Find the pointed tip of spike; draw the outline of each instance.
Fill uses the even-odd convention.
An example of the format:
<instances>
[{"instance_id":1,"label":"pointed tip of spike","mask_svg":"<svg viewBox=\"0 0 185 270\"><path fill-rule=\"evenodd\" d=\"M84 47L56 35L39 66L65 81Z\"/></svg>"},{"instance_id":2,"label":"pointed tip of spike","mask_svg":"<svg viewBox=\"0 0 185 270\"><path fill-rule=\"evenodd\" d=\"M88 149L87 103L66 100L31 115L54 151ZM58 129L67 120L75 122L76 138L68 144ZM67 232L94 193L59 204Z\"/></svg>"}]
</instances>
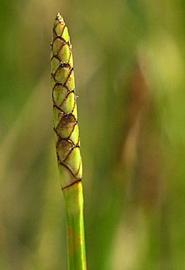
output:
<instances>
[{"instance_id":1,"label":"pointed tip of spike","mask_svg":"<svg viewBox=\"0 0 185 270\"><path fill-rule=\"evenodd\" d=\"M58 12L56 16L56 20L61 23L65 22L64 21L64 20L60 13Z\"/></svg>"}]
</instances>

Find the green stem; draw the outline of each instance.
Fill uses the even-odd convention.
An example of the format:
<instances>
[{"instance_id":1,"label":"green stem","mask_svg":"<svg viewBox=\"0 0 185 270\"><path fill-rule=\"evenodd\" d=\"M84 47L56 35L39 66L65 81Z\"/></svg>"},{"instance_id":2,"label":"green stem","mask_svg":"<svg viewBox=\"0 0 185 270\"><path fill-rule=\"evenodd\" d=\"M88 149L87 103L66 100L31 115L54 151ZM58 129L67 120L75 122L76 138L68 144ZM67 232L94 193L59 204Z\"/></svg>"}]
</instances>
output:
<instances>
[{"instance_id":1,"label":"green stem","mask_svg":"<svg viewBox=\"0 0 185 270\"><path fill-rule=\"evenodd\" d=\"M68 269L71 270L86 270L86 258L85 249L84 228L83 205L83 191L81 182L77 182L76 184L71 186L68 188L64 189L64 195L66 204L67 224L67 235L68 255Z\"/></svg>"}]
</instances>

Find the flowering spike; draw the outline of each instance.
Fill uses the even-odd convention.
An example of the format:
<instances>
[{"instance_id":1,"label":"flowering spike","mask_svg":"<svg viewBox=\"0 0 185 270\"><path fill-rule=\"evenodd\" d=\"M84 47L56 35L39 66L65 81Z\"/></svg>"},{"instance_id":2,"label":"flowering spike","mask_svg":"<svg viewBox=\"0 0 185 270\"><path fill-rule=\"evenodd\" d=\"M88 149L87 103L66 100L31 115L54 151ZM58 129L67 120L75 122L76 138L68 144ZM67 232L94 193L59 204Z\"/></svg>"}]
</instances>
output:
<instances>
[{"instance_id":1,"label":"flowering spike","mask_svg":"<svg viewBox=\"0 0 185 270\"><path fill-rule=\"evenodd\" d=\"M52 92L54 120L54 130L56 134L56 149L59 168L62 175L61 180L61 185L63 189L81 181L82 177L82 165L80 149L79 131L77 115L77 110L74 75L72 48L68 29L61 15L58 13L55 20L53 30L51 65Z\"/></svg>"}]
</instances>

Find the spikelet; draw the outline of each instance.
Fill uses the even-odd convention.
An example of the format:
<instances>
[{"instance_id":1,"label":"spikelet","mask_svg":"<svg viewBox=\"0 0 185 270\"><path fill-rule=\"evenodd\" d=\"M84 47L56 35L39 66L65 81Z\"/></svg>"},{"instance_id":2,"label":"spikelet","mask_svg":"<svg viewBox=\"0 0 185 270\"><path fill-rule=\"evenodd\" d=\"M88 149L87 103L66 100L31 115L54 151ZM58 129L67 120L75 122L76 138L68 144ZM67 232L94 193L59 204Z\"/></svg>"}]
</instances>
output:
<instances>
[{"instance_id":1,"label":"spikelet","mask_svg":"<svg viewBox=\"0 0 185 270\"><path fill-rule=\"evenodd\" d=\"M77 117L77 109L75 89L75 85L73 63L72 47L70 42L70 38L67 27L63 19L60 14L57 14L54 24L53 31L53 35L51 55L51 72L52 94L53 103L54 125L54 129L56 136L56 150L59 168L61 175L61 187L64 189L82 180L82 164L80 150L79 129Z\"/></svg>"}]
</instances>

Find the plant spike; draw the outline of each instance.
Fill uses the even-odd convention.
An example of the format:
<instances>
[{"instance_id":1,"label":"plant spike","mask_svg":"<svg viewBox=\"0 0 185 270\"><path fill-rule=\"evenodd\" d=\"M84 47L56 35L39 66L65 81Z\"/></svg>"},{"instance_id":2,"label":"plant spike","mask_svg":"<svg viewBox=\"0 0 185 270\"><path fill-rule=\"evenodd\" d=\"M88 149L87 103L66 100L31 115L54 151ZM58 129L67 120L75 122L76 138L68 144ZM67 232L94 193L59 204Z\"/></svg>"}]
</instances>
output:
<instances>
[{"instance_id":1,"label":"plant spike","mask_svg":"<svg viewBox=\"0 0 185 270\"><path fill-rule=\"evenodd\" d=\"M61 15L58 13L55 20L53 30L51 65L52 95L53 102L54 124L54 129L56 137L56 150L62 190L64 195L67 217L67 231L68 253L68 270L86 270L86 259L85 248L84 229L83 206L82 170L82 163L80 151L79 129L78 125L75 87L72 50L68 29Z\"/></svg>"}]
</instances>

